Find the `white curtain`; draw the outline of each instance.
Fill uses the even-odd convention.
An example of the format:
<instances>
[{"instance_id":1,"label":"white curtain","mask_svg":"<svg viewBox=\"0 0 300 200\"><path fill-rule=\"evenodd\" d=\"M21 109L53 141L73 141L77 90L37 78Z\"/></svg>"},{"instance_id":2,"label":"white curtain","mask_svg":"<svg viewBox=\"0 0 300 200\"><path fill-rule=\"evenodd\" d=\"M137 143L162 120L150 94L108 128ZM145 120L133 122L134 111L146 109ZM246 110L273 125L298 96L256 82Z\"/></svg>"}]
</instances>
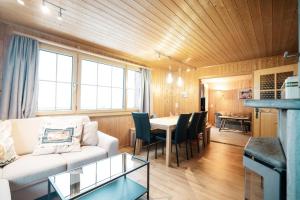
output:
<instances>
[{"instance_id":1,"label":"white curtain","mask_svg":"<svg viewBox=\"0 0 300 200\"><path fill-rule=\"evenodd\" d=\"M151 71L147 69L141 69L141 99L140 112L144 112L149 113L151 112Z\"/></svg>"},{"instance_id":2,"label":"white curtain","mask_svg":"<svg viewBox=\"0 0 300 200\"><path fill-rule=\"evenodd\" d=\"M11 38L4 67L3 78L3 88L1 97L0 102L0 115L1 119L26 118L34 116L37 106L37 94L38 86L37 82L38 74L38 41L24 36L13 35Z\"/></svg>"}]
</instances>

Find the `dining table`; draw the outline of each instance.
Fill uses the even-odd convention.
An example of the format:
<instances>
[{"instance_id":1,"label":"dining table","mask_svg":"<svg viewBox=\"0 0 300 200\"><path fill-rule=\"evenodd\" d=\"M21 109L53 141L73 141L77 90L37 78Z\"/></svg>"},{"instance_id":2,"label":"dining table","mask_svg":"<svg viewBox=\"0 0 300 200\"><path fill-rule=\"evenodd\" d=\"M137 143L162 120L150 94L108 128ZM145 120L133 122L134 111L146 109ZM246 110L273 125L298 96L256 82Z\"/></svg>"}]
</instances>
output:
<instances>
[{"instance_id":1,"label":"dining table","mask_svg":"<svg viewBox=\"0 0 300 200\"><path fill-rule=\"evenodd\" d=\"M221 124L219 130L220 133L221 131L221 130L225 129L226 125L227 122L228 124L228 121L236 121L240 123L241 129L242 131L246 133L248 132L247 129L245 122L245 121L249 121L250 119L250 117L248 116L219 116L219 117L221 120Z\"/></svg>"},{"instance_id":2,"label":"dining table","mask_svg":"<svg viewBox=\"0 0 300 200\"><path fill-rule=\"evenodd\" d=\"M169 167L170 165L171 167L171 151L172 139L171 141L172 136L172 132L176 127L179 116L170 116L168 117L164 117L154 118L150 119L150 120L151 129L158 129L165 130L166 132L166 160L165 165ZM206 127L203 140L205 146L210 143L210 131L211 127L208 123L206 126ZM136 150L136 154L139 154L142 144L140 140L138 140L136 144L137 145ZM131 128L130 131L135 134L135 128Z\"/></svg>"},{"instance_id":3,"label":"dining table","mask_svg":"<svg viewBox=\"0 0 300 200\"><path fill-rule=\"evenodd\" d=\"M171 117L166 117L154 118L150 119L151 130L152 129L158 129L165 130L166 132L166 166L170 166L171 160L171 154L172 136L172 132L176 127L176 126L179 116L169 116Z\"/></svg>"}]
</instances>

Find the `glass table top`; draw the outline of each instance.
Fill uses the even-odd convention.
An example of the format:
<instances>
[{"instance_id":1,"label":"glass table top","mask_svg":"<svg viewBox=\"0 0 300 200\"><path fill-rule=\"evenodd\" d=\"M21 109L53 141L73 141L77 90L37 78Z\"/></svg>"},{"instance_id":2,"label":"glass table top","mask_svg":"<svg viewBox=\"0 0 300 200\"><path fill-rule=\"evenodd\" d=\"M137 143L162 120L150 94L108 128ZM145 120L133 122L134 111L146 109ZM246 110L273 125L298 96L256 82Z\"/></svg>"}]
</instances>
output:
<instances>
[{"instance_id":1,"label":"glass table top","mask_svg":"<svg viewBox=\"0 0 300 200\"><path fill-rule=\"evenodd\" d=\"M82 195L92 190L110 182L126 174L145 166L148 162L135 157L132 155L127 153L123 153L89 164L76 169L65 172L49 177L49 181L58 194L62 199L72 199Z\"/></svg>"}]
</instances>

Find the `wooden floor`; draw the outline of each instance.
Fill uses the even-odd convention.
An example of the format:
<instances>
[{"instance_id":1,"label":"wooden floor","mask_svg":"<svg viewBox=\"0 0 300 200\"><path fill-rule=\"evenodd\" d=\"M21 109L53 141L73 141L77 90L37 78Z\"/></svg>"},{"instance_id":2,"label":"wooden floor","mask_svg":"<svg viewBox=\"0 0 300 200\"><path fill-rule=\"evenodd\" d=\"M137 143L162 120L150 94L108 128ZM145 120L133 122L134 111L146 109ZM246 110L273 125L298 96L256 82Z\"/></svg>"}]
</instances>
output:
<instances>
[{"instance_id":1,"label":"wooden floor","mask_svg":"<svg viewBox=\"0 0 300 200\"><path fill-rule=\"evenodd\" d=\"M175 152L172 153L172 167L166 167L164 157L161 153L161 149L158 150L158 159L154 159L154 151L150 151L150 198L162 200L165 199L177 199L183 200L187 199L220 200L239 200L243 199L244 189L244 172L242 164L242 156L243 148L229 145L211 142L209 145L200 155L195 152L194 158L187 161L185 158L184 144L181 148L180 167L176 167L176 163ZM145 175L135 175L139 181L145 183L146 180ZM120 151L133 153L131 148L124 148ZM144 158L145 152L141 153L140 157Z\"/></svg>"}]
</instances>

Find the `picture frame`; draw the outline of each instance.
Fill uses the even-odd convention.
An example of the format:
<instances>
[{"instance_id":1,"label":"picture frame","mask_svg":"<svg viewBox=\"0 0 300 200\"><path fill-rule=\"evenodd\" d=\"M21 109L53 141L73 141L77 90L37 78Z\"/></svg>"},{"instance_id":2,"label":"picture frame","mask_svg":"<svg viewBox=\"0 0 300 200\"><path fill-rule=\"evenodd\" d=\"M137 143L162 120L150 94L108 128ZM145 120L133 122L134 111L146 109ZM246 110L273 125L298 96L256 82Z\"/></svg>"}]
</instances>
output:
<instances>
[{"instance_id":1,"label":"picture frame","mask_svg":"<svg viewBox=\"0 0 300 200\"><path fill-rule=\"evenodd\" d=\"M239 92L239 99L252 99L252 95L253 91L252 93L252 88L243 88L245 89L241 89Z\"/></svg>"}]
</instances>

